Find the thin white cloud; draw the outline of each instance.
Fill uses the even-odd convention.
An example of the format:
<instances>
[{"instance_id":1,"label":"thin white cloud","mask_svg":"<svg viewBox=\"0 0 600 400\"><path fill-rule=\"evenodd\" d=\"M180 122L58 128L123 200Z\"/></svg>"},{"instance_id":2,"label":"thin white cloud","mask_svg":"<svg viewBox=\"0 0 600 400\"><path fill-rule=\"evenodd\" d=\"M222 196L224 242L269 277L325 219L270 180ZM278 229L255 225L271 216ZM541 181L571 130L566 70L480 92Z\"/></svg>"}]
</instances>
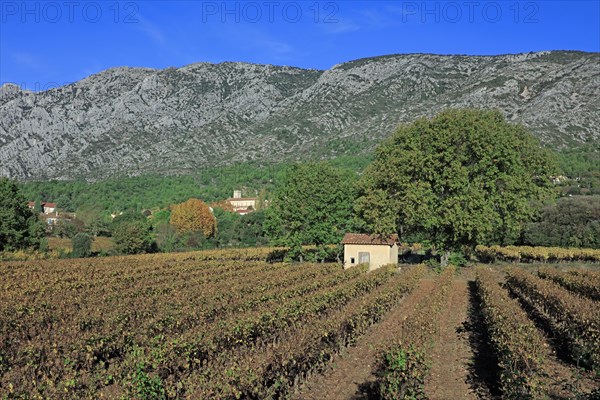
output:
<instances>
[{"instance_id":1,"label":"thin white cloud","mask_svg":"<svg viewBox=\"0 0 600 400\"><path fill-rule=\"evenodd\" d=\"M377 10L369 9L365 9L360 12L361 16L367 25L372 28L385 28L389 26L390 22L389 16Z\"/></svg>"},{"instance_id":2,"label":"thin white cloud","mask_svg":"<svg viewBox=\"0 0 600 400\"><path fill-rule=\"evenodd\" d=\"M166 44L166 40L165 36L161 30L157 26L147 19L141 16L142 15L137 15L138 23L134 25L136 28L144 33L156 44L162 46Z\"/></svg>"},{"instance_id":3,"label":"thin white cloud","mask_svg":"<svg viewBox=\"0 0 600 400\"><path fill-rule=\"evenodd\" d=\"M293 46L285 42L272 38L267 35L259 34L255 41L255 47L263 47L267 52L280 59L286 58L292 54L294 50Z\"/></svg>"},{"instance_id":4,"label":"thin white cloud","mask_svg":"<svg viewBox=\"0 0 600 400\"><path fill-rule=\"evenodd\" d=\"M398 9L392 8L388 8L384 11L375 9L363 9L354 11L352 17L338 18L338 22L334 23L325 23L320 24L327 34L343 34L355 32L361 30L375 30L388 28L396 22L392 15L396 13Z\"/></svg>"},{"instance_id":5,"label":"thin white cloud","mask_svg":"<svg viewBox=\"0 0 600 400\"><path fill-rule=\"evenodd\" d=\"M232 47L241 47L252 50L257 55L267 55L279 61L287 61L296 53L296 49L289 43L275 36L268 33L256 26L251 26L240 24L220 24L218 29L212 32L215 38L226 41Z\"/></svg>"},{"instance_id":6,"label":"thin white cloud","mask_svg":"<svg viewBox=\"0 0 600 400\"><path fill-rule=\"evenodd\" d=\"M37 69L41 67L41 62L33 55L29 53L23 52L16 52L11 54L12 59L13 57L14 62L23 67L33 69Z\"/></svg>"},{"instance_id":7,"label":"thin white cloud","mask_svg":"<svg viewBox=\"0 0 600 400\"><path fill-rule=\"evenodd\" d=\"M360 29L360 25L349 19L340 19L336 22L332 23L323 23L322 25L328 34L343 34L357 31Z\"/></svg>"}]
</instances>

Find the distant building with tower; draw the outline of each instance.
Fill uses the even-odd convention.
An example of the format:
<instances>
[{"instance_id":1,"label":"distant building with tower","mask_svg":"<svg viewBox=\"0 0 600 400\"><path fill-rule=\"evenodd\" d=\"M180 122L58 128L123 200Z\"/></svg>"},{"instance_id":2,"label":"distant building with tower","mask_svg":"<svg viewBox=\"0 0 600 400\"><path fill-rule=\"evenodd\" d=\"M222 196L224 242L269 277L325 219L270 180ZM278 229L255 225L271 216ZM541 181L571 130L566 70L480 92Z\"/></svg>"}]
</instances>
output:
<instances>
[{"instance_id":1,"label":"distant building with tower","mask_svg":"<svg viewBox=\"0 0 600 400\"><path fill-rule=\"evenodd\" d=\"M241 215L247 214L256 211L258 207L259 203L259 197L242 197L242 190L234 190L233 197L227 199L226 202L230 204L234 212L235 212Z\"/></svg>"}]
</instances>

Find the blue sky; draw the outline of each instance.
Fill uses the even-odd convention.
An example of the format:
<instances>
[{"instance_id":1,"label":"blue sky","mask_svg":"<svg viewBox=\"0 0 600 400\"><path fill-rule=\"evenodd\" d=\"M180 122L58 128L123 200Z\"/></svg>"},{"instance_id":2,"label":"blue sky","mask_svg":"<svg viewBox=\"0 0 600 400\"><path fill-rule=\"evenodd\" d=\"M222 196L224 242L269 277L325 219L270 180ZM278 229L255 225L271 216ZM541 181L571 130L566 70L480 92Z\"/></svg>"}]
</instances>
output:
<instances>
[{"instance_id":1,"label":"blue sky","mask_svg":"<svg viewBox=\"0 0 600 400\"><path fill-rule=\"evenodd\" d=\"M156 68L177 67L196 62L242 61L325 69L338 63L364 57L400 53L475 54L486 55L560 49L600 52L600 1L381 1L246 1L234 2L212 1L106 1L66 0L29 2L0 0L0 83L13 82L26 89L41 90L72 82L110 67L121 66L139 66Z\"/></svg>"}]
</instances>

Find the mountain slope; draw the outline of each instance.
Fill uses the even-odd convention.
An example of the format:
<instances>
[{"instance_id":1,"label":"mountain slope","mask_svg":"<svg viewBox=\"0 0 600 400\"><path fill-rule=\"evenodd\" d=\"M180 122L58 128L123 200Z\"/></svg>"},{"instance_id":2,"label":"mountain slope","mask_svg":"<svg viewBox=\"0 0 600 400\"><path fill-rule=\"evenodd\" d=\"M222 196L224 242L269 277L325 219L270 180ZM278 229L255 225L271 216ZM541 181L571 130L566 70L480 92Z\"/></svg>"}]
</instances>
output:
<instances>
[{"instance_id":1,"label":"mountain slope","mask_svg":"<svg viewBox=\"0 0 600 400\"><path fill-rule=\"evenodd\" d=\"M444 56L421 54L383 56L339 64L326 71L241 63L199 63L176 69L113 68L70 85L38 93L23 91L13 85L4 85L0 90L0 174L21 178L98 178L112 174L180 173L208 166L251 160L274 161L312 157L326 157L368 151L381 139L391 134L399 123L411 121L420 116L430 116L447 107L492 107L501 109L510 120L524 124L544 142L557 146L600 139L600 53L564 52L542 52L516 55L492 56Z\"/></svg>"}]
</instances>

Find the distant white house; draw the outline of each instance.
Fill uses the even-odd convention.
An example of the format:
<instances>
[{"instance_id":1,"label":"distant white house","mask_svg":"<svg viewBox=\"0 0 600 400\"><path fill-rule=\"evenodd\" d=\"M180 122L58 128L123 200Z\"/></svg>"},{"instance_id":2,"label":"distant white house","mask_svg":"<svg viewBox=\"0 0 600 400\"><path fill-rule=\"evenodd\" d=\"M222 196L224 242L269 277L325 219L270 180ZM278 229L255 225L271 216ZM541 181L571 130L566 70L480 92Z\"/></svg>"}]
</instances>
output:
<instances>
[{"instance_id":1,"label":"distant white house","mask_svg":"<svg viewBox=\"0 0 600 400\"><path fill-rule=\"evenodd\" d=\"M56 212L57 205L56 203L48 202L41 202L42 212L45 214L51 214ZM35 202L33 201L29 201L28 204L28 208L33 210L35 207Z\"/></svg>"},{"instance_id":2,"label":"distant white house","mask_svg":"<svg viewBox=\"0 0 600 400\"><path fill-rule=\"evenodd\" d=\"M232 207L234 212L243 215L250 213L256 210L260 198L252 197L243 198L241 190L234 190L233 197L226 200Z\"/></svg>"},{"instance_id":3,"label":"distant white house","mask_svg":"<svg viewBox=\"0 0 600 400\"><path fill-rule=\"evenodd\" d=\"M360 264L369 264L369 270L373 270L379 268L384 265L398 263L398 235L391 235L387 237L383 237L375 235L352 233L346 233L342 241L344 248L344 269Z\"/></svg>"}]
</instances>

